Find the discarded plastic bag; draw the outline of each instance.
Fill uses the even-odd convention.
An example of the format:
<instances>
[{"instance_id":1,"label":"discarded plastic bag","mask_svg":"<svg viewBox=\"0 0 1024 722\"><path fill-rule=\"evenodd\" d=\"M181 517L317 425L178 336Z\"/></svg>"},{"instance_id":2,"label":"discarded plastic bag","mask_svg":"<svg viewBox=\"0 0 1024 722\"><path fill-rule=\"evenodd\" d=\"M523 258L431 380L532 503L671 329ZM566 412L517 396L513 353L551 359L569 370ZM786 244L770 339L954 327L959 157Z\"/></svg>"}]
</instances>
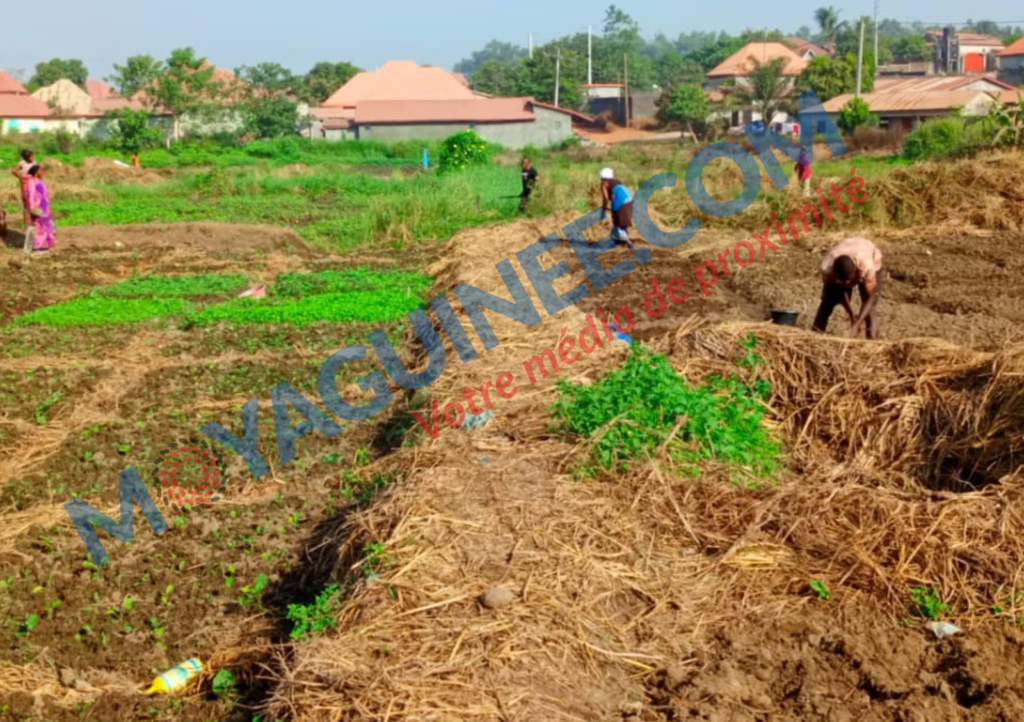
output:
<instances>
[{"instance_id":1,"label":"discarded plastic bag","mask_svg":"<svg viewBox=\"0 0 1024 722\"><path fill-rule=\"evenodd\" d=\"M926 628L934 634L936 639L940 640L947 636L950 636L962 632L962 630L953 623L932 621L925 624Z\"/></svg>"},{"instance_id":2,"label":"discarded plastic bag","mask_svg":"<svg viewBox=\"0 0 1024 722\"><path fill-rule=\"evenodd\" d=\"M488 410L478 415L467 413L463 422L460 428L464 430L471 430L481 428L490 420L495 418L494 411Z\"/></svg>"}]
</instances>

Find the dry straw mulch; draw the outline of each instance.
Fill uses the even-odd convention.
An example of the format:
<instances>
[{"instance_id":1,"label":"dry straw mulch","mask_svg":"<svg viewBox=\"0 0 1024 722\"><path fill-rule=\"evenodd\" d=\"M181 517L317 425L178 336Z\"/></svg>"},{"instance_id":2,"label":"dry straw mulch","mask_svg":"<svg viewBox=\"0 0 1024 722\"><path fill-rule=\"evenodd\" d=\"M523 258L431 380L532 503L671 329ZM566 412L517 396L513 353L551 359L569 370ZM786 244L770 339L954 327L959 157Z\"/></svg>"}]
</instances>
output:
<instances>
[{"instance_id":1,"label":"dry straw mulch","mask_svg":"<svg viewBox=\"0 0 1024 722\"><path fill-rule=\"evenodd\" d=\"M992 616L989 607L1020 587L1024 546L1020 499L1024 445L1024 348L986 355L931 341L871 344L752 324L707 325L694 319L674 335L651 342L690 380L735 368L740 339L752 330L762 338L763 371L773 384L772 419L789 452L788 470L773 484L752 492L730 485L726 471L709 465L699 480L680 478L665 459L652 459L624 475L574 482L569 471L578 448L549 430L553 379L524 386L522 359L554 344L563 325L578 332L584 320L572 309L530 329L488 313L501 345L464 367L448 345L449 368L428 394L443 404L504 371L514 372L520 389L514 399L496 402L497 420L471 434L449 429L385 460L404 479L382 502L358 516L348 544L383 541L391 562L381 578L359 585L342 611L337 633L304 643L273 674L274 694L267 712L307 720L582 720L609 719L645 699L645 686L655 671L671 664L692 665L714 631L746 618L770 619L798 613L809 603L807 580L820 577L832 587L837 621L847 609L869 610L892 622L909 613L909 587L936 584L964 626L981 629ZM464 281L507 298L493 263L548 231L526 220L513 226L464 232L450 244L437 271L439 289ZM588 383L621 363L626 346L615 343L563 370L561 377ZM511 589L516 599L503 609L485 609L476 597L494 585ZM962 481L988 484L971 491Z\"/></svg>"}]
</instances>

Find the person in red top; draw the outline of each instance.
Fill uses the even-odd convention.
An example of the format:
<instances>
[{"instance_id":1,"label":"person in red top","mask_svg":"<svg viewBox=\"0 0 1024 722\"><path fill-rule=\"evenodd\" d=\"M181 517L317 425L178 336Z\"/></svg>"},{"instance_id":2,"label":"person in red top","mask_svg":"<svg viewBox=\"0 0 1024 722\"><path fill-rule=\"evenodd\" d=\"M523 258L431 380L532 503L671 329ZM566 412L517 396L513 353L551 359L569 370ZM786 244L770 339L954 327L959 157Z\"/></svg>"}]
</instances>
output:
<instances>
[{"instance_id":1,"label":"person in red top","mask_svg":"<svg viewBox=\"0 0 1024 722\"><path fill-rule=\"evenodd\" d=\"M805 198L810 196L810 180L812 175L811 164L811 154L806 148L801 150L795 167L798 183L803 185Z\"/></svg>"},{"instance_id":2,"label":"person in red top","mask_svg":"<svg viewBox=\"0 0 1024 722\"><path fill-rule=\"evenodd\" d=\"M822 299L814 321L813 329L818 332L825 332L830 317L836 305L842 305L847 312L851 323L851 336L856 337L864 324L868 340L878 338L879 322L877 309L880 298L882 277L882 254L874 244L865 238L848 238L838 244L823 259L820 269L824 285ZM857 286L861 300L860 315L855 315L851 306L852 288Z\"/></svg>"}]
</instances>

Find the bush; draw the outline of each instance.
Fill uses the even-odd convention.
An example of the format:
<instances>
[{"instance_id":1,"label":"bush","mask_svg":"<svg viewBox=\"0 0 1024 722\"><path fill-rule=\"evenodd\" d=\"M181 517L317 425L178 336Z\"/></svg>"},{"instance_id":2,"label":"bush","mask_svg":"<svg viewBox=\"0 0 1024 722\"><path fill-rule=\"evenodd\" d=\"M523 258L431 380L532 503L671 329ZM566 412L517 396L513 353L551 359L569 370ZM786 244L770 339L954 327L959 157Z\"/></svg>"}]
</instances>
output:
<instances>
[{"instance_id":1,"label":"bush","mask_svg":"<svg viewBox=\"0 0 1024 722\"><path fill-rule=\"evenodd\" d=\"M853 133L858 127L869 125L873 126L878 125L879 120L877 115L871 113L868 104L861 98L854 98L849 100L845 106L841 109L837 121L839 128L846 133Z\"/></svg>"},{"instance_id":2,"label":"bush","mask_svg":"<svg viewBox=\"0 0 1024 722\"><path fill-rule=\"evenodd\" d=\"M991 144L993 134L984 120L970 120L960 117L947 117L925 121L909 134L903 147L903 156L910 160L939 159L958 157L968 155Z\"/></svg>"},{"instance_id":3,"label":"bush","mask_svg":"<svg viewBox=\"0 0 1024 722\"><path fill-rule=\"evenodd\" d=\"M463 170L473 165L486 163L491 155L486 142L475 132L471 130L465 130L448 137L443 142L440 149L438 166L441 173L459 170Z\"/></svg>"}]
</instances>

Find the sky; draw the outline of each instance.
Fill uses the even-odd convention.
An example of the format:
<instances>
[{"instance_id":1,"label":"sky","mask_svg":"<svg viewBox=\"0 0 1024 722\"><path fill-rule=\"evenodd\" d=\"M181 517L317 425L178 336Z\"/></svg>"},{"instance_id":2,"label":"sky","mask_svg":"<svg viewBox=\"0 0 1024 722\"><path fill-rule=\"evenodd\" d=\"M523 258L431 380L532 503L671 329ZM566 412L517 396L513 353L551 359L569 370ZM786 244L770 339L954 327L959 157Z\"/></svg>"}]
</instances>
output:
<instances>
[{"instance_id":1,"label":"sky","mask_svg":"<svg viewBox=\"0 0 1024 722\"><path fill-rule=\"evenodd\" d=\"M54 57L83 59L93 78L106 76L129 55L149 54L164 60L175 47L191 46L218 66L230 69L266 61L278 62L297 73L305 73L317 60L349 61L363 68L376 68L389 59L407 59L448 68L494 38L526 45L529 32L538 44L566 34L585 31L590 24L599 32L609 0L518 0L490 5L464 0L389 0L342 2L338 0L269 1L265 0L51 0L43 5L28 2L10 3L3 13L5 30L0 41L0 68L31 72L37 62ZM832 0L773 3L752 0L706 3L671 3L664 0L621 0L617 5L635 18L648 38L660 31L671 38L696 29L734 32L763 27L794 31L803 25L814 28L813 9L830 2L848 19L871 11L871 3L846 4ZM880 0L879 17L937 25L987 19L1024 25L1024 10L1005 0L974 0L969 5L953 0Z\"/></svg>"}]
</instances>

